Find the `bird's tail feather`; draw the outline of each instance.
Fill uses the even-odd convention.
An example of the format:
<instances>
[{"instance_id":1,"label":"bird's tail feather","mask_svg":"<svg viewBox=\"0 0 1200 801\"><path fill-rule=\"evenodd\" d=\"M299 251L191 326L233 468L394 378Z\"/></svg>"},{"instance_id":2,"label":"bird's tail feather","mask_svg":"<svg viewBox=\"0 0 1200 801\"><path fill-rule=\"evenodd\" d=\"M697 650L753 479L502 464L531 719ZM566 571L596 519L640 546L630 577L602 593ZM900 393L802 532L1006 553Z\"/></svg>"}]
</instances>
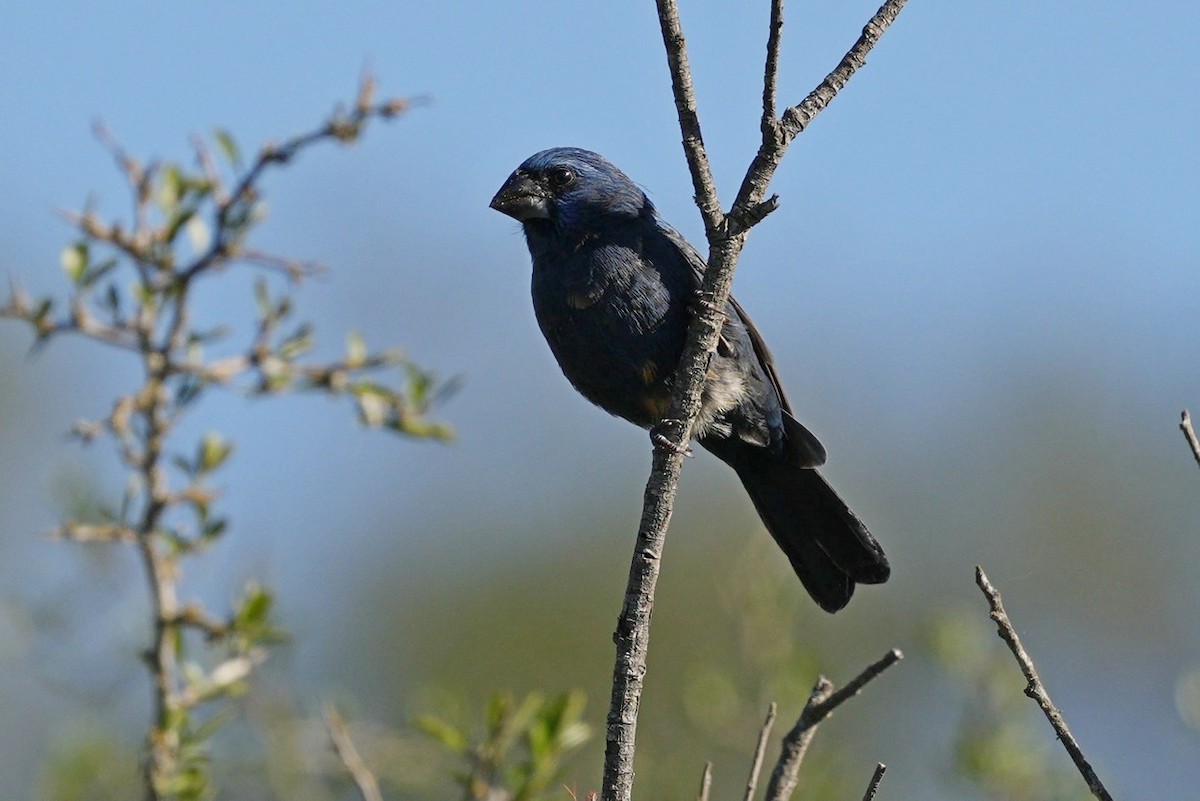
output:
<instances>
[{"instance_id":1,"label":"bird's tail feather","mask_svg":"<svg viewBox=\"0 0 1200 801\"><path fill-rule=\"evenodd\" d=\"M848 604L857 583L875 584L886 581L890 573L889 564L881 548L868 530L815 469L799 468L762 449L747 447L715 448L719 457L735 469L769 532L788 558L797 575L815 601L828 612L835 612Z\"/></svg>"}]
</instances>

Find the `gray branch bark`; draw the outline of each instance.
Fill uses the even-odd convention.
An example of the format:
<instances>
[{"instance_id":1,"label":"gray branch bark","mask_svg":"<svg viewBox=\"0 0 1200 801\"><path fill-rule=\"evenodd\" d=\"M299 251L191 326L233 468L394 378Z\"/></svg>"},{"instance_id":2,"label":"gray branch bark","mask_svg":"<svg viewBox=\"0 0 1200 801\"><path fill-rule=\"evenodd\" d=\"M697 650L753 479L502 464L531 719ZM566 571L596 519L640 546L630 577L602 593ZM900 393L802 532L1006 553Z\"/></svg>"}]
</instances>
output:
<instances>
[{"instance_id":1,"label":"gray branch bark","mask_svg":"<svg viewBox=\"0 0 1200 801\"><path fill-rule=\"evenodd\" d=\"M766 791L766 801L787 801L795 790L799 769L818 725L844 702L857 695L865 685L904 657L898 649L892 649L879 660L872 664L840 690L836 691L833 684L823 676L819 678L796 724L785 737L781 745L781 751Z\"/></svg>"},{"instance_id":2,"label":"gray branch bark","mask_svg":"<svg viewBox=\"0 0 1200 801\"><path fill-rule=\"evenodd\" d=\"M1186 409L1181 413L1181 421L1179 426L1185 437L1198 466L1200 466L1200 442L1194 429L1190 414Z\"/></svg>"},{"instance_id":3,"label":"gray branch bark","mask_svg":"<svg viewBox=\"0 0 1200 801\"><path fill-rule=\"evenodd\" d=\"M636 726L645 675L654 593L686 448L697 415L708 362L717 343L735 266L749 230L775 208L776 198L764 200L771 179L789 144L842 88L904 5L904 0L888 0L865 27L862 35L831 74L799 105L788 109L780 119L773 117L783 2L773 0L764 74L763 141L729 213L722 213L703 140L686 46L676 0L656 0L685 154L709 246L707 266L697 305L700 310L692 322L675 379L675 389L667 416L655 433L652 469L644 494L644 503L624 601L614 636L616 651L611 702L606 724L606 747L602 788L602 801L629 801L632 795Z\"/></svg>"},{"instance_id":4,"label":"gray branch bark","mask_svg":"<svg viewBox=\"0 0 1200 801\"><path fill-rule=\"evenodd\" d=\"M999 635L1009 647L1027 681L1025 694L1037 702L1094 796L1102 801L1113 801L1111 796L1093 769L1068 727L1061 713L1051 700L1037 672L1032 659L1024 648L1003 606L1000 594L990 582L980 566L976 566L976 582L988 600L991 618L997 625Z\"/></svg>"}]
</instances>

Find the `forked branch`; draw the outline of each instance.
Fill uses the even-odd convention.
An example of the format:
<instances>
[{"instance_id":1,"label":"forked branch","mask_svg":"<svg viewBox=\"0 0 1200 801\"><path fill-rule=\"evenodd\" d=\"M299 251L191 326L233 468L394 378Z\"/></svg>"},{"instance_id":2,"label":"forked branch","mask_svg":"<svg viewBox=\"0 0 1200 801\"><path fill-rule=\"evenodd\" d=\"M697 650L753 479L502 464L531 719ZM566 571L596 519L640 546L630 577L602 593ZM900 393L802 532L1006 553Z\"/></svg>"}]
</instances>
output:
<instances>
[{"instance_id":1,"label":"forked branch","mask_svg":"<svg viewBox=\"0 0 1200 801\"><path fill-rule=\"evenodd\" d=\"M767 186L791 140L826 106L847 81L902 8L905 0L889 0L867 24L862 35L831 74L799 105L790 109L777 121L774 115L783 0L773 0L763 90L763 141L729 213L722 213L702 135L686 45L675 0L657 0L657 9L685 153L709 248L707 267L699 294L699 313L693 318L676 376L669 411L655 433L652 471L645 490L643 510L623 605L613 637L617 647L610 709L608 713L602 801L629 801L632 791L636 725L645 673L654 593L684 456L699 409L708 360L717 343L735 267L749 229L776 208L776 198L766 198Z\"/></svg>"}]
</instances>

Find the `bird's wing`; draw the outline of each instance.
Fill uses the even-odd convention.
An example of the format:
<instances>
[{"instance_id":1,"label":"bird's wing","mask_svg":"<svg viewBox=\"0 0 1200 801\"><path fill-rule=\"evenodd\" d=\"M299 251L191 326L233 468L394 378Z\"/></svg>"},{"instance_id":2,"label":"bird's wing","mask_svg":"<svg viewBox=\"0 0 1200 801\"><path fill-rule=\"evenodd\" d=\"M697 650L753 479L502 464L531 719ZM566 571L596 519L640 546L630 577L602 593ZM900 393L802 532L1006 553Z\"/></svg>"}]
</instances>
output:
<instances>
[{"instance_id":1,"label":"bird's wing","mask_svg":"<svg viewBox=\"0 0 1200 801\"><path fill-rule=\"evenodd\" d=\"M761 334L738 301L731 294L728 299L729 305L749 336L755 355L778 395L782 409L790 414L792 410L777 373L773 357ZM684 237L668 225L659 222L668 238L679 250L691 267L696 279L696 288L700 286L707 266L705 260Z\"/></svg>"},{"instance_id":2,"label":"bird's wing","mask_svg":"<svg viewBox=\"0 0 1200 801\"><path fill-rule=\"evenodd\" d=\"M749 336L755 356L774 389L783 412L784 427L787 434L788 447L797 465L804 467L818 467L826 462L826 451L819 439L794 418L790 404L779 377L772 354L761 334L739 302L731 294L728 299L728 306ZM690 266L695 277L697 290L701 284L707 265L705 260L685 238L669 225L660 221L659 225Z\"/></svg>"}]
</instances>

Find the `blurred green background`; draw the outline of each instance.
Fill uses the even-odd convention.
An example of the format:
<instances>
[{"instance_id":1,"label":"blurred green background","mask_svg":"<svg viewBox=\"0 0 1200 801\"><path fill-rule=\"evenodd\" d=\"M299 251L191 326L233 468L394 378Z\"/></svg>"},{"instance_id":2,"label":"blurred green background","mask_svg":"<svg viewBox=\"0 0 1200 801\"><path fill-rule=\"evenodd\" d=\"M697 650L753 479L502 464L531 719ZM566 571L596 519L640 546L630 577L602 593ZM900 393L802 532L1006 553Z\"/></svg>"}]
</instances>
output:
<instances>
[{"instance_id":1,"label":"blurred green background","mask_svg":"<svg viewBox=\"0 0 1200 801\"><path fill-rule=\"evenodd\" d=\"M737 791L767 702L780 701L782 723L796 715L819 670L841 683L894 645L909 657L823 726L802 778L838 798L860 796L876 759L890 765L883 798L1024 797L988 784L986 757L1026 754L1035 777L1069 767L1031 702L996 700L985 604L972 582L974 564L986 566L1069 722L1116 795L1185 798L1200 779L1199 474L1175 425L1182 407L1200 407L1200 152L1197 148L1200 11L1193 3L911 3L848 89L796 144L775 180L783 205L751 238L734 290L771 342L795 407L832 453L827 474L890 552L895 577L832 618L818 611L788 573L731 474L704 454L688 464L664 564L640 734L639 793L679 798L693 794L704 760L715 761L715 798ZM88 128L100 116L134 154L185 157L188 133L224 126L246 147L305 129L352 90L365 63L389 94L431 94L435 102L369 134L358 148L315 151L267 182L271 212L260 245L329 264L331 275L300 292L300 308L332 351L347 328L361 328L370 344L401 343L418 362L466 381L441 414L460 434L454 446L416 445L357 428L346 408L303 397L265 404L209 398L192 418L197 433L216 427L239 443L223 481L232 534L188 576L187 589L220 607L251 576L275 586L291 643L278 651L218 751L227 798L327 798L303 756L321 748L320 699L335 698L397 780L393 797L446 797L446 773L432 744L408 726L422 712L470 721L491 690L585 690L594 737L566 772L582 791L596 786L615 623L649 463L646 435L587 406L562 379L536 329L528 299L528 258L514 223L486 209L490 196L521 159L544 146L573 144L600 150L646 188L669 221L701 242L651 4L620 2L603 7L546 1L520 4L47 4L5 8L0 33L0 272L41 293L61 286L58 252L70 235L53 210L93 202L110 215L126 207L118 176ZM69 507L120 492L122 474L101 448L82 452L62 436L75 418L100 415L135 376L117 355L66 340L30 358L26 330L0 323L0 797L50 798L74 772L104 774L118 798L147 718L148 691L136 655L145 638L145 591L133 557L116 549L71 547L39 538ZM754 149L766 9L683 3L705 132L726 203ZM856 1L790 9L780 93L798 101L839 58L876 6ZM249 319L249 277L234 276L200 305L212 322ZM1002 738L1024 732L1019 744L964 753L963 732ZM1015 665L999 673L1020 691Z\"/></svg>"}]
</instances>

